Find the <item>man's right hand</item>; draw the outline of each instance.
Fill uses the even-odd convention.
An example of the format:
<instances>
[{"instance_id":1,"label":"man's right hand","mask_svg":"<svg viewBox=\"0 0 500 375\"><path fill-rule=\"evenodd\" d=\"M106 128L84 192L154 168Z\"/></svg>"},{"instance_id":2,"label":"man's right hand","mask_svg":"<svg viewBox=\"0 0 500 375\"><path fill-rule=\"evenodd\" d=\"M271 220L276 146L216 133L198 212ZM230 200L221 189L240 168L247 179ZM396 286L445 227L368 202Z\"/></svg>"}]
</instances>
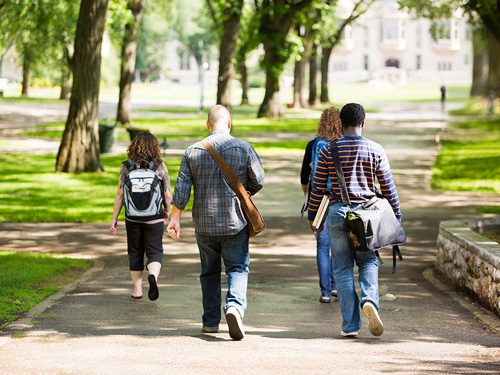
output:
<instances>
[{"instance_id":1,"label":"man's right hand","mask_svg":"<svg viewBox=\"0 0 500 375\"><path fill-rule=\"evenodd\" d=\"M178 240L180 237L180 222L175 220L171 220L167 227L167 232L170 237L174 240Z\"/></svg>"}]
</instances>

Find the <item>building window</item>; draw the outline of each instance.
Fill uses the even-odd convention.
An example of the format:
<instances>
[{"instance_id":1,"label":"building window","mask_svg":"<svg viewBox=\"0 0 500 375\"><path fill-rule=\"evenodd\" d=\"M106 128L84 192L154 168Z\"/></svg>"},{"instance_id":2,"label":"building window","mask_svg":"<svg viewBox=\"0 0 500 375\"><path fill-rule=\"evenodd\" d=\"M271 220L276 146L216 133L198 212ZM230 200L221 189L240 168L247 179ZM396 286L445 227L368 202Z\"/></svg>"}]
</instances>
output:
<instances>
[{"instance_id":1,"label":"building window","mask_svg":"<svg viewBox=\"0 0 500 375\"><path fill-rule=\"evenodd\" d=\"M436 36L438 40L450 40L451 38L451 22L448 20L441 20L436 23Z\"/></svg>"},{"instance_id":2,"label":"building window","mask_svg":"<svg viewBox=\"0 0 500 375\"><path fill-rule=\"evenodd\" d=\"M397 20L385 20L384 22L383 29L384 27L383 36L384 40L389 41L397 41L399 38L399 21Z\"/></svg>"},{"instance_id":3,"label":"building window","mask_svg":"<svg viewBox=\"0 0 500 375\"><path fill-rule=\"evenodd\" d=\"M421 45L422 31L421 33L422 28L419 22L416 27L416 37L415 35L416 43L416 47L420 47Z\"/></svg>"},{"instance_id":4,"label":"building window","mask_svg":"<svg viewBox=\"0 0 500 375\"><path fill-rule=\"evenodd\" d=\"M469 65L469 56L470 55L466 54L464 56L464 63L465 65Z\"/></svg>"},{"instance_id":5,"label":"building window","mask_svg":"<svg viewBox=\"0 0 500 375\"><path fill-rule=\"evenodd\" d=\"M353 37L352 32L352 27L348 25L349 26L346 26L339 37L339 42L343 44L345 44L352 41Z\"/></svg>"},{"instance_id":6,"label":"building window","mask_svg":"<svg viewBox=\"0 0 500 375\"><path fill-rule=\"evenodd\" d=\"M468 24L466 24L465 37L466 40L469 41L472 39L472 30L470 25Z\"/></svg>"},{"instance_id":7,"label":"building window","mask_svg":"<svg viewBox=\"0 0 500 375\"><path fill-rule=\"evenodd\" d=\"M421 55L416 55L416 70L421 70Z\"/></svg>"},{"instance_id":8,"label":"building window","mask_svg":"<svg viewBox=\"0 0 500 375\"><path fill-rule=\"evenodd\" d=\"M347 62L335 62L333 65L333 70L338 71L347 71Z\"/></svg>"},{"instance_id":9,"label":"building window","mask_svg":"<svg viewBox=\"0 0 500 375\"><path fill-rule=\"evenodd\" d=\"M183 53L182 52L179 56L180 68L180 70L190 70L190 58L189 54Z\"/></svg>"},{"instance_id":10,"label":"building window","mask_svg":"<svg viewBox=\"0 0 500 375\"><path fill-rule=\"evenodd\" d=\"M369 57L368 55L364 55L363 61L364 69L364 70L368 71L369 69Z\"/></svg>"},{"instance_id":11,"label":"building window","mask_svg":"<svg viewBox=\"0 0 500 375\"><path fill-rule=\"evenodd\" d=\"M452 66L451 62L444 62L442 61L438 63L438 71L450 71L452 70Z\"/></svg>"}]
</instances>

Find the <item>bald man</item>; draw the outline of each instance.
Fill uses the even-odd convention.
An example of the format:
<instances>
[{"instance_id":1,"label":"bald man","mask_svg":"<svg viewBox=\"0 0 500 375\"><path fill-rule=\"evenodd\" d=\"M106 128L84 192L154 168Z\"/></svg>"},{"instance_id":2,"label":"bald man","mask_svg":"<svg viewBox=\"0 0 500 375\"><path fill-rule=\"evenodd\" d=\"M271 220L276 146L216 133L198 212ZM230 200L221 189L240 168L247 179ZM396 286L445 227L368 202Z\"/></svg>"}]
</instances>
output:
<instances>
[{"instance_id":1,"label":"bald man","mask_svg":"<svg viewBox=\"0 0 500 375\"><path fill-rule=\"evenodd\" d=\"M178 240L181 234L180 221L181 214L190 198L191 187L194 186L194 200L192 216L194 221L196 238L200 254L201 266L200 278L203 300L202 333L218 333L221 316L221 257L224 263L227 276L228 289L225 301L224 310L230 337L235 340L241 340L244 336L243 316L248 302L246 297L249 268L249 239L247 225L237 196L225 180L219 168L201 143L197 142L187 149L182 160L176 184L172 205L173 209L167 231L174 240ZM248 192L252 195L256 193L264 186L264 172L260 160L254 149L246 142L236 139L230 135L231 119L228 110L219 104L210 109L206 125L210 133L206 140L211 144L233 171Z\"/></svg>"}]
</instances>

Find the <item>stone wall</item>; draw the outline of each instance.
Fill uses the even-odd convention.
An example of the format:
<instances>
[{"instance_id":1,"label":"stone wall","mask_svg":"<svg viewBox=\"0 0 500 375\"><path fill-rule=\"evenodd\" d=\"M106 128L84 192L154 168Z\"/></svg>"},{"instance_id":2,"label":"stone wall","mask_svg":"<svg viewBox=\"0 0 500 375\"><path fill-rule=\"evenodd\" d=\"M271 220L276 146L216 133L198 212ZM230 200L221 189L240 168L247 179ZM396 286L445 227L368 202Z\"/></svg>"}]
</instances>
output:
<instances>
[{"instance_id":1,"label":"stone wall","mask_svg":"<svg viewBox=\"0 0 500 375\"><path fill-rule=\"evenodd\" d=\"M467 290L476 296L479 301L500 316L500 245L472 230L500 225L500 216L492 219L463 221L456 220L441 222L438 239L438 251L436 261L436 267L459 288Z\"/></svg>"}]
</instances>

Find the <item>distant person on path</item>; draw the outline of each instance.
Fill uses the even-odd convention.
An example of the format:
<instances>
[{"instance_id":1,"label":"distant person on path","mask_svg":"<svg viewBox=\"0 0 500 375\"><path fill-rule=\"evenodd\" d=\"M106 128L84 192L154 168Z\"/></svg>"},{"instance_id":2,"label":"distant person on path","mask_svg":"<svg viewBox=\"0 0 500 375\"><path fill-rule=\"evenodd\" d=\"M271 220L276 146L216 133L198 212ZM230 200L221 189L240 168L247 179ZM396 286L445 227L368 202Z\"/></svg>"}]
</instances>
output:
<instances>
[{"instance_id":1,"label":"distant person on path","mask_svg":"<svg viewBox=\"0 0 500 375\"><path fill-rule=\"evenodd\" d=\"M378 144L362 136L365 117L364 107L355 103L349 103L343 107L340 114L344 136L338 139L338 143L341 167L344 175L351 204L349 208L343 204L330 145L321 150L315 174L313 179L311 197L309 201L309 221L313 220L324 192L327 186L327 176L331 181L329 216L328 216L335 269L335 278L343 321L341 335L347 337L356 337L361 327L360 306L367 317L369 331L376 336L382 335L384 328L379 313L378 271L379 265L375 252L353 252L348 244L344 223L348 211L367 201L375 195L375 180L379 182L383 196L390 202L397 218L401 221L401 214L398 196L387 157L382 147ZM355 290L353 269L355 261L358 267L361 296L361 302Z\"/></svg>"},{"instance_id":2,"label":"distant person on path","mask_svg":"<svg viewBox=\"0 0 500 375\"><path fill-rule=\"evenodd\" d=\"M490 90L488 97L488 113L490 116L494 114L495 100L495 92L494 90Z\"/></svg>"},{"instance_id":3,"label":"distant person on path","mask_svg":"<svg viewBox=\"0 0 500 375\"><path fill-rule=\"evenodd\" d=\"M124 161L121 167L118 187L115 198L113 218L110 227L111 234L116 235L118 219L122 206L125 205L125 221L130 272L133 285L132 298L137 299L143 298L142 283L145 254L147 259L146 267L149 273L148 277L149 287L148 296L150 300L156 300L159 295L157 282L163 261L163 246L162 242L165 225L164 221L168 219L172 196L167 166L162 162L160 146L155 136L148 132L140 132L133 140L127 150L128 160Z\"/></svg>"},{"instance_id":4,"label":"distant person on path","mask_svg":"<svg viewBox=\"0 0 500 375\"><path fill-rule=\"evenodd\" d=\"M317 132L317 136L307 144L303 160L301 172L301 183L302 189L307 198L310 194L312 180L317 164L319 154L322 148L334 139L339 138L342 134L342 128L338 109L331 107L323 111L320 119ZM328 223L328 218L324 224L323 230L319 232L315 233L316 238L317 256L317 264L319 276L319 283L321 294L319 301L322 303L331 303L331 297L337 297L337 292L333 270L334 265L331 253L330 241ZM329 194L331 182L329 178L327 184L324 194ZM304 209L307 210L307 200Z\"/></svg>"},{"instance_id":5,"label":"distant person on path","mask_svg":"<svg viewBox=\"0 0 500 375\"><path fill-rule=\"evenodd\" d=\"M247 226L239 201L234 191L230 188L218 166L201 143L197 142L187 149L182 160L175 188L171 218L168 227L168 233L176 241L180 236L180 220L181 214L190 198L191 187L194 186L193 220L195 225L195 234L200 254L201 266L200 280L203 300L202 333L218 333L221 316L221 256L226 269L228 288L225 301L224 310L230 337L235 340L241 340L244 336L243 318L247 303L247 285L249 269L249 238ZM254 149L246 142L236 139L230 135L231 119L228 110L219 104L210 109L208 116L207 127L211 134L205 139L211 144L233 171L243 185L252 196L264 186L264 172L260 160Z\"/></svg>"},{"instance_id":6,"label":"distant person on path","mask_svg":"<svg viewBox=\"0 0 500 375\"><path fill-rule=\"evenodd\" d=\"M445 111L446 99L446 92L447 90L445 85L444 84L440 86L441 98L441 108L443 112Z\"/></svg>"}]
</instances>

